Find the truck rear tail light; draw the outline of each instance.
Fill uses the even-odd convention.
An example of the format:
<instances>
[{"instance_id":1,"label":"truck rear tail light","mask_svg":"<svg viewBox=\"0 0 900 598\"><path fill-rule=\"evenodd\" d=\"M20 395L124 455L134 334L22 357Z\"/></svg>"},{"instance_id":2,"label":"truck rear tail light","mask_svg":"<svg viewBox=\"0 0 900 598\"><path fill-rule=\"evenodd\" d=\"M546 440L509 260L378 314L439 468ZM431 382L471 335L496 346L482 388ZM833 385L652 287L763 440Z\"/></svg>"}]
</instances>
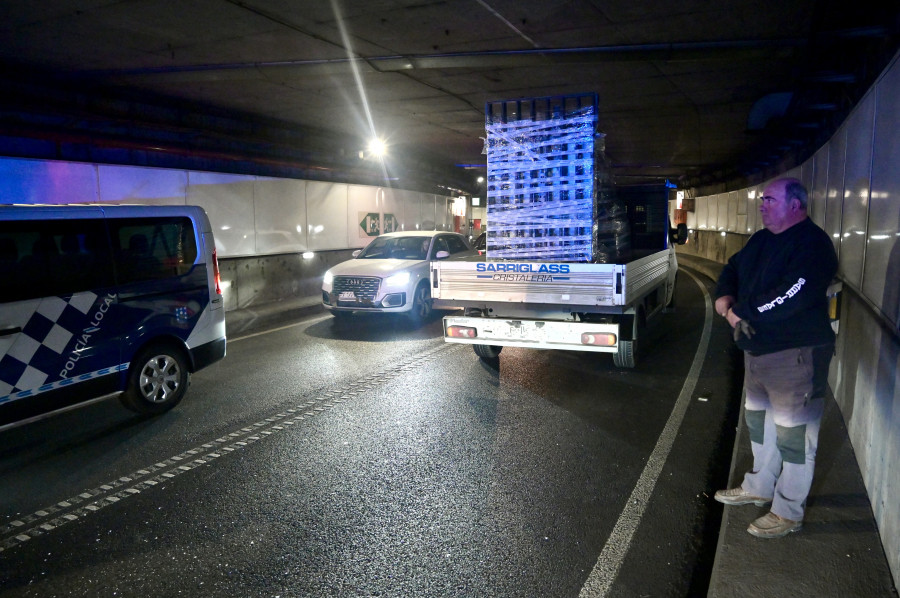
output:
<instances>
[{"instance_id":1,"label":"truck rear tail light","mask_svg":"<svg viewBox=\"0 0 900 598\"><path fill-rule=\"evenodd\" d=\"M446 332L447 336L455 338L477 338L477 332L476 328L470 327L452 325L452 326L447 327Z\"/></svg>"},{"instance_id":2,"label":"truck rear tail light","mask_svg":"<svg viewBox=\"0 0 900 598\"><path fill-rule=\"evenodd\" d=\"M617 341L616 335L608 333L582 333L581 338L581 343L585 345L608 346L615 346Z\"/></svg>"}]
</instances>

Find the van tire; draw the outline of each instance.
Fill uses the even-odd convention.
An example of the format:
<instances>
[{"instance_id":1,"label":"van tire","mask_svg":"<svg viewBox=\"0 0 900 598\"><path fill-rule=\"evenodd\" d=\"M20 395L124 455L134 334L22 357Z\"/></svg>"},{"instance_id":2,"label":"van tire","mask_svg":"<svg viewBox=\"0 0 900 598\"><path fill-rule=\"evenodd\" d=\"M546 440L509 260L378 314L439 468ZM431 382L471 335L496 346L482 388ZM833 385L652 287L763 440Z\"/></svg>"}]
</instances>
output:
<instances>
[{"instance_id":1,"label":"van tire","mask_svg":"<svg viewBox=\"0 0 900 598\"><path fill-rule=\"evenodd\" d=\"M151 415L166 412L179 403L186 393L190 380L190 374L183 351L168 344L155 344L145 348L136 355L129 368L127 388L121 396L121 402L127 408L138 413Z\"/></svg>"},{"instance_id":2,"label":"van tire","mask_svg":"<svg viewBox=\"0 0 900 598\"><path fill-rule=\"evenodd\" d=\"M481 358L487 360L494 360L498 358L503 346L498 346L475 344L473 348L476 354Z\"/></svg>"}]
</instances>

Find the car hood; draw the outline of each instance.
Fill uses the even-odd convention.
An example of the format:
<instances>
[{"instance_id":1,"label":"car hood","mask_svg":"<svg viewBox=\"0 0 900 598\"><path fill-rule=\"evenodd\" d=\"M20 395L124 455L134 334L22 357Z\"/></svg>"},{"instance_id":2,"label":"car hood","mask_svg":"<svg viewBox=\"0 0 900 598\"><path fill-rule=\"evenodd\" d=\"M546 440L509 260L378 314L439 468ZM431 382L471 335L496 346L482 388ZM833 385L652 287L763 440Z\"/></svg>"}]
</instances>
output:
<instances>
[{"instance_id":1,"label":"car hood","mask_svg":"<svg viewBox=\"0 0 900 598\"><path fill-rule=\"evenodd\" d=\"M385 277L400 271L408 271L428 263L426 261L416 260L382 259L352 259L339 264L329 269L334 276L372 276Z\"/></svg>"}]
</instances>

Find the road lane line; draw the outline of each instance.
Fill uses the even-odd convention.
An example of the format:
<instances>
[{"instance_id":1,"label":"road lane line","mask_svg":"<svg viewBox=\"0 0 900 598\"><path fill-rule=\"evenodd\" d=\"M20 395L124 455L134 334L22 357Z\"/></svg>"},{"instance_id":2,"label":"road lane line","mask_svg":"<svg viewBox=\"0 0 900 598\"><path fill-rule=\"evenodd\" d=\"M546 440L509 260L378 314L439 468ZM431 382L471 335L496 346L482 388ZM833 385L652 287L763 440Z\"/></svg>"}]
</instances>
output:
<instances>
[{"instance_id":1,"label":"road lane line","mask_svg":"<svg viewBox=\"0 0 900 598\"><path fill-rule=\"evenodd\" d=\"M330 317L330 314L329 314L315 318L307 319L278 327L244 335L231 339L232 338L227 339L228 344L267 334L307 324L312 324Z\"/></svg>"},{"instance_id":2,"label":"road lane line","mask_svg":"<svg viewBox=\"0 0 900 598\"><path fill-rule=\"evenodd\" d=\"M640 477L580 593L579 598L601 598L607 595L629 550L635 532L645 512L656 483L669 454L696 386L708 348L712 323L712 301L704 283L689 271L684 270L699 286L704 295L705 315L703 330L692 364L676 403Z\"/></svg>"},{"instance_id":3,"label":"road lane line","mask_svg":"<svg viewBox=\"0 0 900 598\"><path fill-rule=\"evenodd\" d=\"M0 525L0 554L34 538L49 533L70 522L79 520L178 476L281 431L290 429L296 424L324 413L343 403L406 373L413 371L447 351L459 350L460 345L443 343L436 347L392 366L341 385L338 389L315 391L300 399L296 405L255 423L245 426L198 446L130 473L29 514Z\"/></svg>"}]
</instances>

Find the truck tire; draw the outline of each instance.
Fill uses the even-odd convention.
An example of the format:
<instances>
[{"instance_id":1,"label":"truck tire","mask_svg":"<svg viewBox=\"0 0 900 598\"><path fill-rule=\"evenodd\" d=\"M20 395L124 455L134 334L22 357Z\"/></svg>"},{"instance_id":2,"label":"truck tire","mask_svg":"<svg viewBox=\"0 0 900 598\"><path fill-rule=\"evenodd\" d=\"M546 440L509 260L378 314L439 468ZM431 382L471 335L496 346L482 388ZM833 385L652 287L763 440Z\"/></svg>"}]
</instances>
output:
<instances>
[{"instance_id":1,"label":"truck tire","mask_svg":"<svg viewBox=\"0 0 900 598\"><path fill-rule=\"evenodd\" d=\"M475 352L480 358L488 360L497 359L502 349L502 346L482 345L476 344L472 346Z\"/></svg>"},{"instance_id":2,"label":"truck tire","mask_svg":"<svg viewBox=\"0 0 900 598\"><path fill-rule=\"evenodd\" d=\"M672 313L676 311L675 292L677 286L678 276L677 271L673 282L671 295L663 310L664 313Z\"/></svg>"},{"instance_id":3,"label":"truck tire","mask_svg":"<svg viewBox=\"0 0 900 598\"><path fill-rule=\"evenodd\" d=\"M622 368L634 368L636 365L636 341L619 341L618 350L613 356L614 366Z\"/></svg>"},{"instance_id":4,"label":"truck tire","mask_svg":"<svg viewBox=\"0 0 900 598\"><path fill-rule=\"evenodd\" d=\"M182 350L169 343L149 345L134 357L129 367L127 388L120 397L121 403L127 408L138 413L151 415L160 414L171 409L182 400L190 382L190 376L187 360Z\"/></svg>"}]
</instances>

